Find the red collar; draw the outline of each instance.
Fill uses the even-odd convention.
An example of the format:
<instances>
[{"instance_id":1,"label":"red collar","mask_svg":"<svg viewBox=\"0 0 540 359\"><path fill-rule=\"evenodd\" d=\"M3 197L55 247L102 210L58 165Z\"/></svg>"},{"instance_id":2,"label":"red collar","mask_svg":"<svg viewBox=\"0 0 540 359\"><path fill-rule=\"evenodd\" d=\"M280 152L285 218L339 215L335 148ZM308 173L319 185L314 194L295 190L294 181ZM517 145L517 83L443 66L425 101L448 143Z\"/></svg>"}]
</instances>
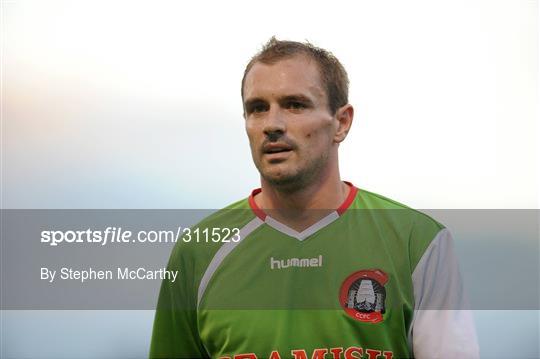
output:
<instances>
[{"instance_id":1,"label":"red collar","mask_svg":"<svg viewBox=\"0 0 540 359\"><path fill-rule=\"evenodd\" d=\"M335 210L340 216L349 208L353 201L357 193L358 189L350 182L344 181L350 188L349 192L346 198L342 204ZM262 209L258 207L254 199L254 197L262 191L261 187L256 189L254 189L248 199L249 204L251 208L257 217L264 221L267 215Z\"/></svg>"}]
</instances>

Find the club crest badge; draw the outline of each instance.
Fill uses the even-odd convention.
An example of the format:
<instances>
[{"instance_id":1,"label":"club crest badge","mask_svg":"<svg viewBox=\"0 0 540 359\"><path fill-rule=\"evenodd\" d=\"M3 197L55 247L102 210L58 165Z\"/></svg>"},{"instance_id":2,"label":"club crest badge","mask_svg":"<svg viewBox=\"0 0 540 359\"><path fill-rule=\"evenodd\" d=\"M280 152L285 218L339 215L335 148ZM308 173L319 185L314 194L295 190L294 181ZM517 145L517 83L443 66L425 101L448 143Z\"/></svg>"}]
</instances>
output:
<instances>
[{"instance_id":1,"label":"club crest badge","mask_svg":"<svg viewBox=\"0 0 540 359\"><path fill-rule=\"evenodd\" d=\"M363 270L355 272L346 278L341 287L340 292L340 303L347 314L355 319L363 322L376 323L383 321L383 315L385 311L386 288L384 287L388 280L388 275L381 270L375 269L373 270Z\"/></svg>"}]
</instances>

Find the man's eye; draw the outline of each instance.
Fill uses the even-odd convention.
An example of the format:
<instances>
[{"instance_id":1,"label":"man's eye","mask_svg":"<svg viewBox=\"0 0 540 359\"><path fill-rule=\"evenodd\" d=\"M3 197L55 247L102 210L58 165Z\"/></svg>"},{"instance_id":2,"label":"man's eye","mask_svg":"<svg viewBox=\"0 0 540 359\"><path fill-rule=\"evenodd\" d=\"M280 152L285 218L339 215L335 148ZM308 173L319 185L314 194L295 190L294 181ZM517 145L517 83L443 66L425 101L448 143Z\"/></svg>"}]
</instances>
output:
<instances>
[{"instance_id":1,"label":"man's eye","mask_svg":"<svg viewBox=\"0 0 540 359\"><path fill-rule=\"evenodd\" d=\"M250 106L249 113L260 113L266 111L267 107L267 106L261 104L259 105L255 105L251 107Z\"/></svg>"},{"instance_id":2,"label":"man's eye","mask_svg":"<svg viewBox=\"0 0 540 359\"><path fill-rule=\"evenodd\" d=\"M303 103L299 102L291 102L288 104L288 108L297 110L306 108L306 107Z\"/></svg>"}]
</instances>

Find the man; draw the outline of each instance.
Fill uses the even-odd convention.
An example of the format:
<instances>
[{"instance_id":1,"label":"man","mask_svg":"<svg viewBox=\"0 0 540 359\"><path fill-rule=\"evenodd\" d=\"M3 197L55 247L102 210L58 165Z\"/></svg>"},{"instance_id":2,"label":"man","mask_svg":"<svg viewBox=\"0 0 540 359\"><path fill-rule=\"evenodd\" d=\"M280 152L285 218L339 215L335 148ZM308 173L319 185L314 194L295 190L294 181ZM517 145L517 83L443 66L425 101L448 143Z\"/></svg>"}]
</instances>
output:
<instances>
[{"instance_id":1,"label":"man","mask_svg":"<svg viewBox=\"0 0 540 359\"><path fill-rule=\"evenodd\" d=\"M235 233L229 241L197 241L185 237L177 243L169 261L169 270L179 270L180 280L163 282L156 314L150 357L274 358L371 358L473 358L479 356L471 313L463 310L464 295L449 232L440 224L425 215L378 195L359 189L339 177L338 146L346 137L353 121L353 108L348 102L348 80L344 68L331 53L308 44L277 40L272 38L246 67L242 84L245 123L254 162L261 175L261 188L253 191L250 196L209 217L196 226L200 233L220 233L223 228Z\"/></svg>"}]
</instances>

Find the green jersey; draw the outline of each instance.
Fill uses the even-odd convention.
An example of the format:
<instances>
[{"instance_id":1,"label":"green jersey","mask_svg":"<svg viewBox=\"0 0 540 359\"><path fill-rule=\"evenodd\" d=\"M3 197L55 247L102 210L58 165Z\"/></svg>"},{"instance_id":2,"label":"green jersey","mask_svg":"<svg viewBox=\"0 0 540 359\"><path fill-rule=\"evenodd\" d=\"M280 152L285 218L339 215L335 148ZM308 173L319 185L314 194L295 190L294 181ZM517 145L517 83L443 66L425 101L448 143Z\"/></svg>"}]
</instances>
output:
<instances>
[{"instance_id":1,"label":"green jersey","mask_svg":"<svg viewBox=\"0 0 540 359\"><path fill-rule=\"evenodd\" d=\"M298 232L281 223L257 207L253 197L261 190L255 190L250 197L234 204L206 218L176 244L167 269L179 272L177 281L163 281L156 312L150 355L157 358L217 358L246 359L265 358L324 359L433 357L478 357L478 351L471 313L463 310L464 301L463 290L448 230L426 215L378 195L359 189L350 184L350 192L342 205L302 232ZM200 240L200 233L212 236L212 240ZM222 233L231 233L228 238L221 238Z\"/></svg>"}]
</instances>

